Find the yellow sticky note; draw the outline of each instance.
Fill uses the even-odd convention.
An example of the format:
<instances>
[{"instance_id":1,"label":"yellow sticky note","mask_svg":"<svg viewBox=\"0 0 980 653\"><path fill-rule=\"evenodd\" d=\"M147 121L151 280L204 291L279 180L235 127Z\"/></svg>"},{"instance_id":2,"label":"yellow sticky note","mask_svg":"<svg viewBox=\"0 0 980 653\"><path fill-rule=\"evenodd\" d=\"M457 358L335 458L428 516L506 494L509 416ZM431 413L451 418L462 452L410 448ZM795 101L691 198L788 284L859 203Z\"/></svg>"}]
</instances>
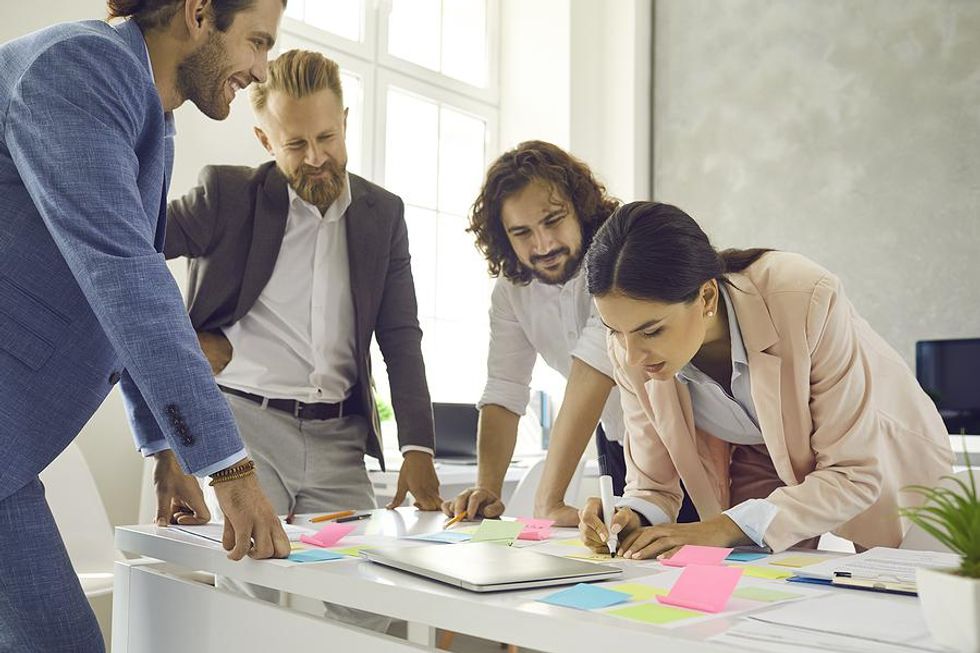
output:
<instances>
[{"instance_id":1,"label":"yellow sticky note","mask_svg":"<svg viewBox=\"0 0 980 653\"><path fill-rule=\"evenodd\" d=\"M756 587L744 587L736 590L732 595L734 597L763 602L775 602L801 598L801 595L772 589Z\"/></svg>"},{"instance_id":2,"label":"yellow sticky note","mask_svg":"<svg viewBox=\"0 0 980 653\"><path fill-rule=\"evenodd\" d=\"M563 557L592 561L608 561L613 557L607 553L595 553L590 551L590 552L578 554L570 554Z\"/></svg>"},{"instance_id":3,"label":"yellow sticky note","mask_svg":"<svg viewBox=\"0 0 980 653\"><path fill-rule=\"evenodd\" d=\"M777 569L773 569L762 566L753 566L731 565L730 566L742 569L745 576L774 580L778 580L788 578L793 575L791 572Z\"/></svg>"},{"instance_id":4,"label":"yellow sticky note","mask_svg":"<svg viewBox=\"0 0 980 653\"><path fill-rule=\"evenodd\" d=\"M631 595L633 601L647 601L652 599L656 596L665 596L669 593L667 589L654 587L640 583L623 583L607 587L607 589L626 593Z\"/></svg>"},{"instance_id":5,"label":"yellow sticky note","mask_svg":"<svg viewBox=\"0 0 980 653\"><path fill-rule=\"evenodd\" d=\"M642 604L609 610L604 613L648 624L664 624L685 619L702 616L700 613L684 609L660 605L655 603Z\"/></svg>"},{"instance_id":6,"label":"yellow sticky note","mask_svg":"<svg viewBox=\"0 0 980 653\"><path fill-rule=\"evenodd\" d=\"M344 548L333 548L329 550L339 554L352 557L360 557L360 551L363 550L373 548L365 545L357 545L353 546Z\"/></svg>"},{"instance_id":7,"label":"yellow sticky note","mask_svg":"<svg viewBox=\"0 0 980 653\"><path fill-rule=\"evenodd\" d=\"M770 561L770 564L775 565L794 568L798 568L803 567L821 562L824 559L818 556L806 555L795 556L785 557Z\"/></svg>"},{"instance_id":8,"label":"yellow sticky note","mask_svg":"<svg viewBox=\"0 0 980 653\"><path fill-rule=\"evenodd\" d=\"M573 546L584 547L584 544L582 540L578 538L570 538L572 539L555 540L553 543L565 546Z\"/></svg>"},{"instance_id":9,"label":"yellow sticky note","mask_svg":"<svg viewBox=\"0 0 980 653\"><path fill-rule=\"evenodd\" d=\"M290 547L291 551L295 551L308 549L307 548L307 546L301 543L297 542L290 542Z\"/></svg>"}]
</instances>

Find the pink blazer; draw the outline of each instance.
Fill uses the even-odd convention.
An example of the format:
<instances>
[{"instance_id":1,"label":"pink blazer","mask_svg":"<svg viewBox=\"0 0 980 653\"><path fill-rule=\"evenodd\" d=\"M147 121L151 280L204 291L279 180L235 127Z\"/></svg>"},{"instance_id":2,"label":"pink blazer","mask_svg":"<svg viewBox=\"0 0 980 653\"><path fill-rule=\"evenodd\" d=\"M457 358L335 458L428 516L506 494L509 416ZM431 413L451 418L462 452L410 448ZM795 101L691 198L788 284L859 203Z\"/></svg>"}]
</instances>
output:
<instances>
[{"instance_id":1,"label":"pink blazer","mask_svg":"<svg viewBox=\"0 0 980 653\"><path fill-rule=\"evenodd\" d=\"M937 410L898 354L856 313L835 276L802 256L772 251L740 273L728 275L730 295L748 354L752 395L765 444L782 485L766 498L780 509L766 531L765 540L777 552L805 539L831 531L862 546L898 546L907 527L896 513L900 505L912 504L917 497L900 489L910 484L935 485L940 475L951 472L952 455L946 430ZM622 397L626 427L627 494L657 504L667 515L677 515L681 501L680 478L703 519L714 517L730 506L729 463L733 446L694 426L690 396L685 386L676 380L647 380L641 368L625 364L625 352L611 336L608 343Z\"/></svg>"}]
</instances>

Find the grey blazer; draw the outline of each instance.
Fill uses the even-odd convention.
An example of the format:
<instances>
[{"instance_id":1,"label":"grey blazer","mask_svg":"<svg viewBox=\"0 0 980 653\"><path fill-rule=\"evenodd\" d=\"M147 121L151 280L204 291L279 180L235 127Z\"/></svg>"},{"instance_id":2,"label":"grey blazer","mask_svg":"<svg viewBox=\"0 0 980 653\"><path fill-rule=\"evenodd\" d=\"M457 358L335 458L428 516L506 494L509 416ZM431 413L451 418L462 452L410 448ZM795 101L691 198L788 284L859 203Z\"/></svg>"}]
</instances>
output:
<instances>
[{"instance_id":1,"label":"grey blazer","mask_svg":"<svg viewBox=\"0 0 980 653\"><path fill-rule=\"evenodd\" d=\"M357 402L361 413L369 417L373 428L367 451L384 465L378 416L372 390L370 344L374 334L386 362L401 447L411 445L434 448L433 421L421 350L421 338L402 199L356 175L350 174L352 202L346 214L350 278L356 325L355 344L358 378L351 395ZM214 331L235 323L251 309L273 272L284 234L288 212L287 181L272 161L255 168L239 166L207 166L201 171L198 187L169 204L165 250L166 258L189 257L188 310L196 331Z\"/></svg>"}]
</instances>

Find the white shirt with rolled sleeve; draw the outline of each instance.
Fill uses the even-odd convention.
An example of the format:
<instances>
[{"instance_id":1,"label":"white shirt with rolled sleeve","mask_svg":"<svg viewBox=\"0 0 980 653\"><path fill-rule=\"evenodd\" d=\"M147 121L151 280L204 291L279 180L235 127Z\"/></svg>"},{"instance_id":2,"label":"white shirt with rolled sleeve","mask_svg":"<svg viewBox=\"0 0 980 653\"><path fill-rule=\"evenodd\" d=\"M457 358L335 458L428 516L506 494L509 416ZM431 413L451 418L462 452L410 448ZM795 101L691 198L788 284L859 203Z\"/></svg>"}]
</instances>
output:
<instances>
[{"instance_id":1,"label":"white shirt with rolled sleeve","mask_svg":"<svg viewBox=\"0 0 980 653\"><path fill-rule=\"evenodd\" d=\"M530 397L530 381L537 354L552 368L567 379L574 357L613 379L613 368L606 349L606 330L599 318L586 284L584 269L580 271L565 284L547 284L535 279L526 285L517 285L504 278L497 279L491 298L490 319L491 337L488 356L488 380L477 408L490 404L498 405L518 415L525 414ZM618 389L613 388L602 411L601 420L607 440L623 442L624 425Z\"/></svg>"}]
</instances>

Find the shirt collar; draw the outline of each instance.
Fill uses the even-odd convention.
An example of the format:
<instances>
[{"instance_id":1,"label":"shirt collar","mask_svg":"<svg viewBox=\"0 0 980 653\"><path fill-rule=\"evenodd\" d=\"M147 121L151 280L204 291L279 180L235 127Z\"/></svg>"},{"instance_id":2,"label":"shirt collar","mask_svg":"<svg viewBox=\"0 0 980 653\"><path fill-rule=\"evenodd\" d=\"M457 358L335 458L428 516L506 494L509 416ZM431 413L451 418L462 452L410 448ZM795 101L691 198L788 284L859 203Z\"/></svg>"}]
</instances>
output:
<instances>
[{"instance_id":1,"label":"shirt collar","mask_svg":"<svg viewBox=\"0 0 980 653\"><path fill-rule=\"evenodd\" d=\"M330 206L323 215L324 222L334 222L340 220L345 214L352 202L349 173L344 172L344 185L340 195ZM300 206L303 206L319 215L319 209L299 196L291 185L287 181L287 189L290 205L291 206L298 202Z\"/></svg>"},{"instance_id":2,"label":"shirt collar","mask_svg":"<svg viewBox=\"0 0 980 653\"><path fill-rule=\"evenodd\" d=\"M718 287L724 302L729 326L733 376L739 374L738 367L748 366L747 354L736 314L724 282L719 282ZM698 381L703 375L693 363L689 361L676 375L681 382Z\"/></svg>"}]
</instances>

